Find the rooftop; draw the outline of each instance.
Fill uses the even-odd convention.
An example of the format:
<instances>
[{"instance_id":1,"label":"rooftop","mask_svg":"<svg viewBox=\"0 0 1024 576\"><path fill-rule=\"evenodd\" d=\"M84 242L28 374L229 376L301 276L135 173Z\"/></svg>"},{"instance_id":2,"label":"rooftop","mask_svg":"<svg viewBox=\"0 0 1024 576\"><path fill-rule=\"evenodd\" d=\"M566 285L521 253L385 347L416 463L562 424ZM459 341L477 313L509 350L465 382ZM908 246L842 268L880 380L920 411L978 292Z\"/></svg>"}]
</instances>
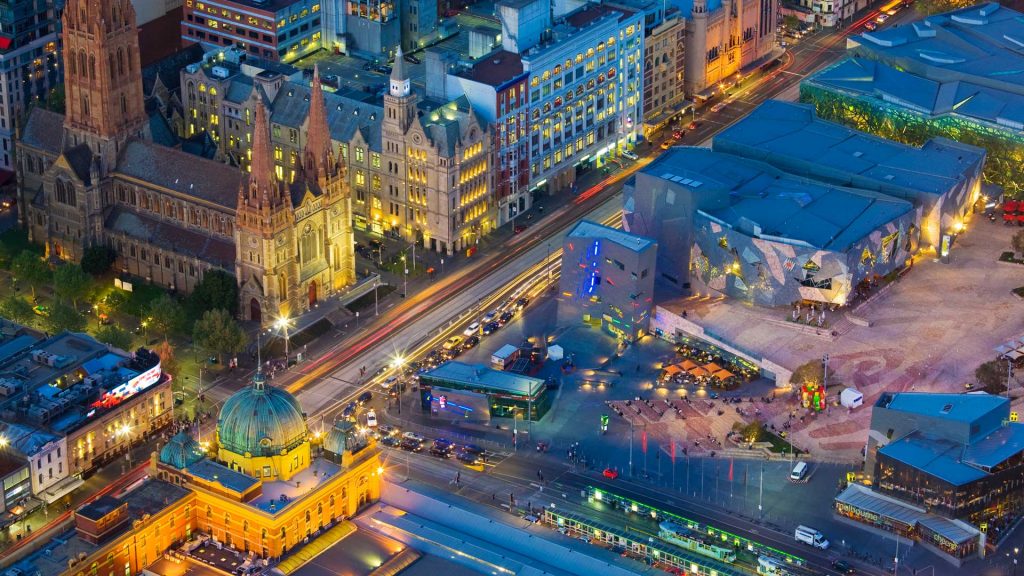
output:
<instances>
[{"instance_id":1,"label":"rooftop","mask_svg":"<svg viewBox=\"0 0 1024 576\"><path fill-rule=\"evenodd\" d=\"M299 500L308 494L316 490L340 472L340 466L323 458L315 458L310 465L295 475L288 481L277 481L263 482L261 495L248 503L263 511L274 514L283 510L293 502Z\"/></svg>"},{"instance_id":2,"label":"rooftop","mask_svg":"<svg viewBox=\"0 0 1024 576\"><path fill-rule=\"evenodd\" d=\"M232 211L236 208L238 191L242 181L242 173L236 168L220 162L209 160L175 149L148 142L132 141L123 148L116 167L117 174L147 182L181 194L214 204Z\"/></svg>"},{"instance_id":3,"label":"rooftop","mask_svg":"<svg viewBox=\"0 0 1024 576\"><path fill-rule=\"evenodd\" d=\"M212 460L204 458L187 467L187 473L213 484L219 484L230 491L243 494L259 483L258 480L241 472L233 470L224 465Z\"/></svg>"},{"instance_id":4,"label":"rooftop","mask_svg":"<svg viewBox=\"0 0 1024 576\"><path fill-rule=\"evenodd\" d=\"M877 493L863 486L856 484L851 484L836 498L837 502L847 504L859 510L875 513L884 518L895 520L910 526L920 524L958 544L979 538L980 533L968 524L958 521L927 513L922 509L908 505L897 500Z\"/></svg>"},{"instance_id":5,"label":"rooftop","mask_svg":"<svg viewBox=\"0 0 1024 576\"><path fill-rule=\"evenodd\" d=\"M524 396L535 396L544 389L545 384L543 380L511 372L495 370L480 364L468 364L456 361L449 361L423 374L423 377L446 381L472 388L480 388L501 393L507 393Z\"/></svg>"},{"instance_id":6,"label":"rooftop","mask_svg":"<svg viewBox=\"0 0 1024 576\"><path fill-rule=\"evenodd\" d=\"M1008 418L1011 404L1007 398L983 393L960 394L950 393L924 393L904 392L900 393L884 394L880 396L875 406L891 410L919 414L964 423L971 423L993 412L1002 412Z\"/></svg>"},{"instance_id":7,"label":"rooftop","mask_svg":"<svg viewBox=\"0 0 1024 576\"><path fill-rule=\"evenodd\" d=\"M843 251L875 230L912 210L912 205L908 202L865 190L845 188L787 174L761 162L702 148L674 147L644 169L646 174L675 182L706 198L716 198L724 202L724 207L700 211L705 215L735 229L752 230L755 237L769 237L778 241L787 241L827 250Z\"/></svg>"},{"instance_id":8,"label":"rooftop","mask_svg":"<svg viewBox=\"0 0 1024 576\"><path fill-rule=\"evenodd\" d=\"M874 99L892 106L904 107L927 116L954 115L1018 131L1024 123L1024 95L1001 89L988 87L966 80L933 80L882 62L858 57L851 57L842 60L808 77L804 82L811 86L815 85L849 94L864 99Z\"/></svg>"},{"instance_id":9,"label":"rooftop","mask_svg":"<svg viewBox=\"0 0 1024 576\"><path fill-rule=\"evenodd\" d=\"M162 218L158 218L146 213L138 212L119 205L111 210L104 225L111 232L122 234L182 254L187 254L225 269L231 269L235 260L235 245L233 240L200 233ZM197 162L199 157L194 157Z\"/></svg>"},{"instance_id":10,"label":"rooftop","mask_svg":"<svg viewBox=\"0 0 1024 576\"><path fill-rule=\"evenodd\" d=\"M519 54L504 50L498 50L479 60L470 67L457 72L457 76L495 87L499 87L520 78L525 74L522 60Z\"/></svg>"},{"instance_id":11,"label":"rooftop","mask_svg":"<svg viewBox=\"0 0 1024 576\"><path fill-rule=\"evenodd\" d=\"M98 521L120 507L124 503L120 500L110 495L104 495L99 498L77 510L75 514L94 521Z\"/></svg>"},{"instance_id":12,"label":"rooftop","mask_svg":"<svg viewBox=\"0 0 1024 576\"><path fill-rule=\"evenodd\" d=\"M655 241L647 237L629 233L622 230L609 227L587 220L580 220L567 235L568 238L597 238L604 239L636 252L642 252L655 245Z\"/></svg>"},{"instance_id":13,"label":"rooftop","mask_svg":"<svg viewBox=\"0 0 1024 576\"><path fill-rule=\"evenodd\" d=\"M811 105L769 100L757 107L748 115L714 137L713 149L772 163L784 158L802 161L815 176L845 185L857 176L862 188L864 179L876 182L879 190L887 193L894 188L913 190L940 195L951 189L964 179L967 171L984 157L984 150L941 138L932 139L920 148L891 141L820 119Z\"/></svg>"},{"instance_id":14,"label":"rooftop","mask_svg":"<svg viewBox=\"0 0 1024 576\"><path fill-rule=\"evenodd\" d=\"M956 442L920 432L914 432L879 449L879 453L904 463L955 486L964 485L984 478L987 474L983 471L962 461L961 458L964 447Z\"/></svg>"},{"instance_id":15,"label":"rooftop","mask_svg":"<svg viewBox=\"0 0 1024 576\"><path fill-rule=\"evenodd\" d=\"M1024 94L1024 77L1019 73L1024 67L1024 15L994 2L989 2L924 18L912 23L864 33L851 37L856 55L869 54L905 68L913 68L915 73L935 79L956 79L972 81L988 87L1005 89Z\"/></svg>"}]
</instances>

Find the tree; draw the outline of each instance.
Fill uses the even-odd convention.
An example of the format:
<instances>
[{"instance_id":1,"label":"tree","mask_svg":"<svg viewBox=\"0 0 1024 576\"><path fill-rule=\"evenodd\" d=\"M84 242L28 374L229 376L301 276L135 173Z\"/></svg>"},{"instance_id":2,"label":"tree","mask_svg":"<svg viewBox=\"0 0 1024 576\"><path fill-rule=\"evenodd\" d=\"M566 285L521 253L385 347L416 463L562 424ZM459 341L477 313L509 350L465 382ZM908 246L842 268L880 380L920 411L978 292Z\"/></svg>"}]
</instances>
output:
<instances>
[{"instance_id":1,"label":"tree","mask_svg":"<svg viewBox=\"0 0 1024 576\"><path fill-rule=\"evenodd\" d=\"M1011 240L1011 245L1015 253L1020 253L1024 257L1024 229L1016 231Z\"/></svg>"},{"instance_id":2,"label":"tree","mask_svg":"<svg viewBox=\"0 0 1024 576\"><path fill-rule=\"evenodd\" d=\"M66 331L79 332L85 329L87 323L85 317L74 308L63 302L57 302L50 309L48 315L44 317L43 323L46 330L52 334L57 334Z\"/></svg>"},{"instance_id":3,"label":"tree","mask_svg":"<svg viewBox=\"0 0 1024 576\"><path fill-rule=\"evenodd\" d=\"M764 424L759 420L755 420L742 427L741 434L746 441L751 443L758 442L760 439L764 430Z\"/></svg>"},{"instance_id":4,"label":"tree","mask_svg":"<svg viewBox=\"0 0 1024 576\"><path fill-rule=\"evenodd\" d=\"M103 275L109 270L116 260L116 252L112 249L106 246L100 245L95 245L87 248L80 263L83 271L95 277Z\"/></svg>"},{"instance_id":5,"label":"tree","mask_svg":"<svg viewBox=\"0 0 1024 576\"><path fill-rule=\"evenodd\" d=\"M785 15L783 21L783 25L787 28L791 30L798 29L800 21L796 16L792 15Z\"/></svg>"},{"instance_id":6,"label":"tree","mask_svg":"<svg viewBox=\"0 0 1024 576\"><path fill-rule=\"evenodd\" d=\"M79 300L86 297L93 287L93 278L78 265L74 264L66 264L57 268L53 274L53 282L54 290L59 298L65 301L70 300L76 309Z\"/></svg>"},{"instance_id":7,"label":"tree","mask_svg":"<svg viewBox=\"0 0 1024 576\"><path fill-rule=\"evenodd\" d=\"M917 11L923 15L931 15L943 12L947 12L970 6L975 4L975 0L917 0L914 4Z\"/></svg>"},{"instance_id":8,"label":"tree","mask_svg":"<svg viewBox=\"0 0 1024 576\"><path fill-rule=\"evenodd\" d=\"M19 324L27 324L34 318L34 312L31 305L21 297L12 294L0 301L0 316Z\"/></svg>"},{"instance_id":9,"label":"tree","mask_svg":"<svg viewBox=\"0 0 1024 576\"><path fill-rule=\"evenodd\" d=\"M130 351L133 343L134 338L131 333L115 325L101 326L95 333L95 338L99 341L103 343L122 350Z\"/></svg>"},{"instance_id":10,"label":"tree","mask_svg":"<svg viewBox=\"0 0 1024 576\"><path fill-rule=\"evenodd\" d=\"M234 276L223 271L217 270L210 270L205 273L202 279L196 286L189 299L189 307L194 317L198 317L207 311L218 309L227 311L231 317L237 317L238 299L238 287Z\"/></svg>"},{"instance_id":11,"label":"tree","mask_svg":"<svg viewBox=\"0 0 1024 576\"><path fill-rule=\"evenodd\" d=\"M170 343L166 339L158 346L157 353L161 360L161 368L164 373L175 375L177 372L178 363L175 356L174 351Z\"/></svg>"},{"instance_id":12,"label":"tree","mask_svg":"<svg viewBox=\"0 0 1024 576\"><path fill-rule=\"evenodd\" d=\"M33 300L35 300L36 294L36 288L46 284L51 280L51 271L45 262L36 254L30 251L26 250L17 255L12 262L11 268L16 279L29 285L31 289Z\"/></svg>"},{"instance_id":13,"label":"tree","mask_svg":"<svg viewBox=\"0 0 1024 576\"><path fill-rule=\"evenodd\" d=\"M998 395L1006 391L1008 372L1007 360L998 359L986 362L978 366L975 372L975 378L984 391Z\"/></svg>"},{"instance_id":14,"label":"tree","mask_svg":"<svg viewBox=\"0 0 1024 576\"><path fill-rule=\"evenodd\" d=\"M791 381L794 385L799 386L808 382L823 383L824 377L824 371L822 363L820 359L810 361L798 367L792 374Z\"/></svg>"},{"instance_id":15,"label":"tree","mask_svg":"<svg viewBox=\"0 0 1024 576\"><path fill-rule=\"evenodd\" d=\"M168 294L164 294L151 301L145 312L148 323L156 333L166 340L168 334L181 329L185 321L185 312L182 306L172 297Z\"/></svg>"},{"instance_id":16,"label":"tree","mask_svg":"<svg viewBox=\"0 0 1024 576\"><path fill-rule=\"evenodd\" d=\"M215 309L204 312L202 316L195 324L193 331L193 339L196 346L208 353L216 354L223 365L223 356L229 354L236 354L244 348L247 342L247 336L233 316L224 309Z\"/></svg>"}]
</instances>

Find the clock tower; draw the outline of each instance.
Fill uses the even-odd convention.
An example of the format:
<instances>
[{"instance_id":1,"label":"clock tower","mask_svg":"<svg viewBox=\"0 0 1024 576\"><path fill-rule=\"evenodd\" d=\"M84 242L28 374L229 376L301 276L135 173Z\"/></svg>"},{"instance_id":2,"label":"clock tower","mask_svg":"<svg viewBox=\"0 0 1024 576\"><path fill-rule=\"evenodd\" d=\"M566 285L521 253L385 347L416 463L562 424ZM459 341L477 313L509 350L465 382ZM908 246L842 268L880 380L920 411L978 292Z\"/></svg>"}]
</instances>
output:
<instances>
[{"instance_id":1,"label":"clock tower","mask_svg":"<svg viewBox=\"0 0 1024 576\"><path fill-rule=\"evenodd\" d=\"M245 319L267 324L280 317L290 317L298 314L298 287L295 280L298 276L295 254L295 216L288 184L279 180L275 172L269 125L265 105L261 102L256 104L250 175L244 177L239 190L236 212L236 274L239 284L241 316Z\"/></svg>"}]
</instances>

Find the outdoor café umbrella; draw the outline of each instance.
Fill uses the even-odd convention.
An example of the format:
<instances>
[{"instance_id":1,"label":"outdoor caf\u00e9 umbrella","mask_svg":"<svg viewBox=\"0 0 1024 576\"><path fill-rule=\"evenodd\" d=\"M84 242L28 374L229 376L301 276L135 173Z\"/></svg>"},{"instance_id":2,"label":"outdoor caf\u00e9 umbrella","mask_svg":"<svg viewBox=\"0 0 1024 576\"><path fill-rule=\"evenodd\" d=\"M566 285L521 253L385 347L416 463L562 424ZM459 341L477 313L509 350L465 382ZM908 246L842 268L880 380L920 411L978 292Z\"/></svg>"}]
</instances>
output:
<instances>
[{"instance_id":1,"label":"outdoor caf\u00e9 umbrella","mask_svg":"<svg viewBox=\"0 0 1024 576\"><path fill-rule=\"evenodd\" d=\"M709 373L714 373L724 369L715 363L711 362L703 366Z\"/></svg>"},{"instance_id":2,"label":"outdoor caf\u00e9 umbrella","mask_svg":"<svg viewBox=\"0 0 1024 576\"><path fill-rule=\"evenodd\" d=\"M685 359L680 365L683 370L689 371L698 366L696 363L689 359Z\"/></svg>"},{"instance_id":3,"label":"outdoor caf\u00e9 umbrella","mask_svg":"<svg viewBox=\"0 0 1024 576\"><path fill-rule=\"evenodd\" d=\"M689 371L692 376L697 377L702 377L710 375L708 371L702 367L697 366Z\"/></svg>"},{"instance_id":4,"label":"outdoor caf\u00e9 umbrella","mask_svg":"<svg viewBox=\"0 0 1024 576\"><path fill-rule=\"evenodd\" d=\"M725 369L721 369L713 373L712 376L722 381L724 381L734 376L734 374Z\"/></svg>"},{"instance_id":5,"label":"outdoor caf\u00e9 umbrella","mask_svg":"<svg viewBox=\"0 0 1024 576\"><path fill-rule=\"evenodd\" d=\"M683 371L678 365L669 365L664 368L665 373L670 376L674 375Z\"/></svg>"}]
</instances>

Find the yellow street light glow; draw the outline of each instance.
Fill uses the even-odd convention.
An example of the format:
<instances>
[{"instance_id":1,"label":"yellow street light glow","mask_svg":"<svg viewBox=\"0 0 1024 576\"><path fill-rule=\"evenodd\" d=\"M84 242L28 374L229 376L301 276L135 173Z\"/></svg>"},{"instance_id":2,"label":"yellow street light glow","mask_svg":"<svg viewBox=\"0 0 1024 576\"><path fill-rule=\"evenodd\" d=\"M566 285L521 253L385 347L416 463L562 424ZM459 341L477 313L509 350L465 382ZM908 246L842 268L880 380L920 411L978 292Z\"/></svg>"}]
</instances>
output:
<instances>
[{"instance_id":1,"label":"yellow street light glow","mask_svg":"<svg viewBox=\"0 0 1024 576\"><path fill-rule=\"evenodd\" d=\"M402 367L406 363L406 359L399 355L392 360L392 364L393 368L398 369Z\"/></svg>"},{"instance_id":2,"label":"yellow street light glow","mask_svg":"<svg viewBox=\"0 0 1024 576\"><path fill-rule=\"evenodd\" d=\"M283 329L289 325L289 318L285 317L281 317L276 320L275 324L278 329Z\"/></svg>"},{"instance_id":3,"label":"yellow street light glow","mask_svg":"<svg viewBox=\"0 0 1024 576\"><path fill-rule=\"evenodd\" d=\"M8 444L8 440L6 436L0 436L0 448L6 447Z\"/></svg>"}]
</instances>

